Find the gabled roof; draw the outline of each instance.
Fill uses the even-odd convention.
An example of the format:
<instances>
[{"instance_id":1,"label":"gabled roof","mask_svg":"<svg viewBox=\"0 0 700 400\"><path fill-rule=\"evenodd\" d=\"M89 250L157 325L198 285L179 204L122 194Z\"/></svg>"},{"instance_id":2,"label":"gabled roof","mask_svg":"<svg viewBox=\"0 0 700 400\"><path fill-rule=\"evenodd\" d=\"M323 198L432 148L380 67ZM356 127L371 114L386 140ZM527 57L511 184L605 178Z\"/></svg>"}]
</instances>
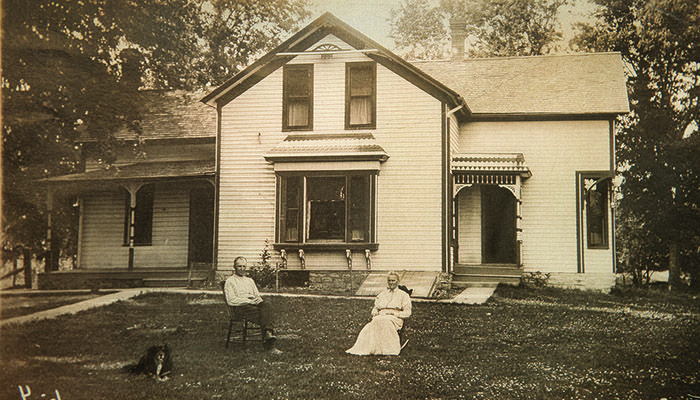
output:
<instances>
[{"instance_id":1,"label":"gabled roof","mask_svg":"<svg viewBox=\"0 0 700 400\"><path fill-rule=\"evenodd\" d=\"M465 106L459 111L464 116L469 115L469 109L459 94L441 82L430 76L331 14L327 12L285 41L276 48L243 70L238 73L207 95L200 101L212 105L224 105L295 57L289 54L307 50L326 35L331 34L344 41L358 50L374 50L365 54L385 67L403 77L433 96L448 103L452 107L461 105Z\"/></svg>"},{"instance_id":2,"label":"gabled roof","mask_svg":"<svg viewBox=\"0 0 700 400\"><path fill-rule=\"evenodd\" d=\"M619 114L629 112L625 75L620 53L584 53L586 54L475 59L468 59L461 61L426 61L413 63L419 68L458 92L466 101L475 117L494 115L535 115L551 114L582 115Z\"/></svg>"}]
</instances>

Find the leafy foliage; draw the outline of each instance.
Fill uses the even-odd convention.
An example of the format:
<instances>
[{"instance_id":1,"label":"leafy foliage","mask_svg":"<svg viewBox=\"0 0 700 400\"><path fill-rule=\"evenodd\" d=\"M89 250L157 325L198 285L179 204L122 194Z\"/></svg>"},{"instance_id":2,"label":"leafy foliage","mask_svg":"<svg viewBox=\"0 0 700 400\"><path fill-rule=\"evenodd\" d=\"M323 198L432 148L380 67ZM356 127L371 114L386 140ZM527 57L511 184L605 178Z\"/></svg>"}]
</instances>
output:
<instances>
[{"instance_id":1,"label":"leafy foliage","mask_svg":"<svg viewBox=\"0 0 700 400\"><path fill-rule=\"evenodd\" d=\"M616 145L619 171L625 180L621 188L620 213L620 249L635 258L631 268L656 270L661 262L664 270L669 264L672 268L670 279L677 280L678 274L668 260L678 256L681 264L695 276L694 281L700 280L697 245L700 235L700 137L697 130L700 113L700 50L697 45L700 41L700 7L693 0L595 0L600 7L596 25L579 25L579 33L572 46L582 50L608 51L612 50L620 52L628 68L628 87L632 113L621 122Z\"/></svg>"},{"instance_id":2,"label":"leafy foliage","mask_svg":"<svg viewBox=\"0 0 700 400\"><path fill-rule=\"evenodd\" d=\"M397 52L410 59L429 59L444 58L449 52L449 45L447 23L444 12L440 9L431 6L431 0L405 0L398 9L392 9L390 22L391 28L391 36L394 40Z\"/></svg>"},{"instance_id":3,"label":"leafy foliage","mask_svg":"<svg viewBox=\"0 0 700 400\"><path fill-rule=\"evenodd\" d=\"M557 18L558 11L569 0L441 0L438 6L431 6L432 2L425 0L405 0L398 10L393 10L391 19L392 33L399 53L415 58L439 58L445 55L447 35L447 20L452 24L463 23L466 30L469 55L473 57L516 56L543 55L556 49L556 42L562 38L562 34L558 31L560 24Z\"/></svg>"},{"instance_id":4,"label":"leafy foliage","mask_svg":"<svg viewBox=\"0 0 700 400\"><path fill-rule=\"evenodd\" d=\"M88 139L98 142L96 159L108 167L115 161L117 141L113 133L126 129L140 136L139 89L195 89L219 84L250 62L252 57L275 46L283 36L307 16L307 0L267 0L255 2L232 0L163 0L127 1L89 0L68 2L49 0L5 0L2 5L2 52L3 176L3 249L11 249L21 245L41 252L46 213L43 189L35 184L37 179L79 171L83 168L78 142Z\"/></svg>"}]
</instances>

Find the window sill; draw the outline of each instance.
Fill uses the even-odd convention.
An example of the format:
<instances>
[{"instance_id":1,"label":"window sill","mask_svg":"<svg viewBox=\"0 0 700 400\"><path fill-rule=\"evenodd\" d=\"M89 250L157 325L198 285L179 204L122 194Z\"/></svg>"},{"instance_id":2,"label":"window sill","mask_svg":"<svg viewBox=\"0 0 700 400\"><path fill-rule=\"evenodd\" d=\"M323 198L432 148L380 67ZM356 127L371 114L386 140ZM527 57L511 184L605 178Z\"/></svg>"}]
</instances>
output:
<instances>
[{"instance_id":1,"label":"window sill","mask_svg":"<svg viewBox=\"0 0 700 400\"><path fill-rule=\"evenodd\" d=\"M300 249L307 251L313 250L326 251L340 250L344 252L347 248L353 251L363 251L367 249L374 251L378 250L379 244L377 243L276 243L273 245L276 250L296 251Z\"/></svg>"}]
</instances>

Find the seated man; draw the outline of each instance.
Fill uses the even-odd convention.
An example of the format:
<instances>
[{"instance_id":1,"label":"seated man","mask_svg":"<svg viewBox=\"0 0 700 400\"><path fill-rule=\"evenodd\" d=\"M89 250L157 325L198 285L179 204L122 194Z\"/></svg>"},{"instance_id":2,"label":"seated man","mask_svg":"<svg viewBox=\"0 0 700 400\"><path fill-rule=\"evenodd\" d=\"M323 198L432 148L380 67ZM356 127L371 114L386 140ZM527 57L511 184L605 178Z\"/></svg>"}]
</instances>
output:
<instances>
[{"instance_id":1,"label":"seated man","mask_svg":"<svg viewBox=\"0 0 700 400\"><path fill-rule=\"evenodd\" d=\"M398 355L401 349L400 339L397 331L403 327L403 321L411 315L412 307L409 295L404 291L398 288L399 276L396 272L389 272L387 279L387 289L377 295L374 306L371 312L372 320L361 330L353 347L345 352L357 355Z\"/></svg>"},{"instance_id":2,"label":"seated man","mask_svg":"<svg viewBox=\"0 0 700 400\"><path fill-rule=\"evenodd\" d=\"M235 273L225 281L224 288L229 306L239 306L243 307L243 311L248 318L259 323L263 334L263 344L264 348L275 354L282 353L275 347L276 339L274 334L273 313L270 303L263 300L253 279L247 276L247 260L243 257L237 257L234 261L234 267Z\"/></svg>"}]
</instances>

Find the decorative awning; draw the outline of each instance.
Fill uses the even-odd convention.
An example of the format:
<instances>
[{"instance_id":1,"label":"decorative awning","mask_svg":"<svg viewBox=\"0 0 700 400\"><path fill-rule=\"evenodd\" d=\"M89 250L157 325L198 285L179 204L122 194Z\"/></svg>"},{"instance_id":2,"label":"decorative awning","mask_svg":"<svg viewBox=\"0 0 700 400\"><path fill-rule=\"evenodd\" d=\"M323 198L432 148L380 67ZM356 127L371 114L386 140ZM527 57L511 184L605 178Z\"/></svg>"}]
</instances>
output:
<instances>
[{"instance_id":1,"label":"decorative awning","mask_svg":"<svg viewBox=\"0 0 700 400\"><path fill-rule=\"evenodd\" d=\"M272 162L326 161L386 161L389 157L385 150L378 144L371 133L353 134L290 134L279 144L264 155L265 159Z\"/></svg>"},{"instance_id":2,"label":"decorative awning","mask_svg":"<svg viewBox=\"0 0 700 400\"><path fill-rule=\"evenodd\" d=\"M522 153L491 153L489 154L459 154L453 157L451 166L453 174L473 175L479 179L484 179L488 180L491 175L494 180L496 176L518 175L522 178L529 178L532 174L526 163ZM485 182L473 182L476 183L491 183L498 184L498 182Z\"/></svg>"},{"instance_id":3,"label":"decorative awning","mask_svg":"<svg viewBox=\"0 0 700 400\"><path fill-rule=\"evenodd\" d=\"M157 179L207 177L215 175L215 160L209 160L178 161L158 162L143 162L122 166L118 166L108 169L102 169L88 172L58 176L41 180L40 182L52 184L86 182L122 181L146 179Z\"/></svg>"}]
</instances>

